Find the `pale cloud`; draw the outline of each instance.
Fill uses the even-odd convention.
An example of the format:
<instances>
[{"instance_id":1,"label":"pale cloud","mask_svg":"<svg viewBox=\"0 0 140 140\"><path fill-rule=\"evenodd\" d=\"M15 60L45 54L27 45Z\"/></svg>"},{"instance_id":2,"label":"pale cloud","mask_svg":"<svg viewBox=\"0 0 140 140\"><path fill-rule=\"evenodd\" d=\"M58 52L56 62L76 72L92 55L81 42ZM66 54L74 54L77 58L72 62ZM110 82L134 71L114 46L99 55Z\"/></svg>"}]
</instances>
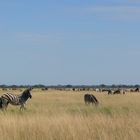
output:
<instances>
[{"instance_id":1,"label":"pale cloud","mask_svg":"<svg viewBox=\"0 0 140 140\"><path fill-rule=\"evenodd\" d=\"M25 32L20 32L16 33L16 34L18 38L22 38L23 40L30 41L41 42L44 41L42 42L46 41L44 42L48 41L48 37L49 39L48 35L41 34L37 33Z\"/></svg>"},{"instance_id":2,"label":"pale cloud","mask_svg":"<svg viewBox=\"0 0 140 140\"><path fill-rule=\"evenodd\" d=\"M87 16L85 15L92 16L96 16L98 18L108 19L117 20L140 20L140 6L127 6L113 5L109 6L101 5L97 5L95 6L79 7L71 8L71 11L82 16Z\"/></svg>"},{"instance_id":3,"label":"pale cloud","mask_svg":"<svg viewBox=\"0 0 140 140\"><path fill-rule=\"evenodd\" d=\"M128 0L128 2L134 3L137 2L135 3L140 3L140 0Z\"/></svg>"},{"instance_id":4,"label":"pale cloud","mask_svg":"<svg viewBox=\"0 0 140 140\"><path fill-rule=\"evenodd\" d=\"M115 13L113 12L118 13L133 13L140 14L140 7L132 6L92 6L94 7L90 7L86 8L86 11L91 12L98 12L105 13L103 12L109 13L107 12L111 12Z\"/></svg>"},{"instance_id":5,"label":"pale cloud","mask_svg":"<svg viewBox=\"0 0 140 140\"><path fill-rule=\"evenodd\" d=\"M63 44L63 35L60 33L41 33L25 32L15 32L17 33L13 33L13 38L15 38L19 43L30 44L39 46L42 45L53 47L62 46Z\"/></svg>"}]
</instances>

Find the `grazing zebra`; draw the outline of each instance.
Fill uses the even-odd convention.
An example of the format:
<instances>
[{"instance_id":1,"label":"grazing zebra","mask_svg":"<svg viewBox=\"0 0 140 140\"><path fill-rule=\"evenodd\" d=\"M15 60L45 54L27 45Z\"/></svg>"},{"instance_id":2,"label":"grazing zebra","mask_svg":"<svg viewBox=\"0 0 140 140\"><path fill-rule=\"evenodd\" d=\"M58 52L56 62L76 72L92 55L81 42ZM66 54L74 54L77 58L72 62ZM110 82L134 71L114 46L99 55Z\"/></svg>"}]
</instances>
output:
<instances>
[{"instance_id":1,"label":"grazing zebra","mask_svg":"<svg viewBox=\"0 0 140 140\"><path fill-rule=\"evenodd\" d=\"M113 91L112 90L108 90L108 95L113 94Z\"/></svg>"},{"instance_id":2,"label":"grazing zebra","mask_svg":"<svg viewBox=\"0 0 140 140\"><path fill-rule=\"evenodd\" d=\"M10 93L6 93L1 96L0 99L0 108L4 109L5 110L6 110L9 103L13 105L20 105L20 109L25 109L25 105L27 100L29 99L27 98L32 98L32 96L30 92L32 89L33 88L29 88L27 89L23 92L23 93L19 95L15 95Z\"/></svg>"},{"instance_id":3,"label":"grazing zebra","mask_svg":"<svg viewBox=\"0 0 140 140\"><path fill-rule=\"evenodd\" d=\"M125 94L125 90L121 89L117 89L119 90L116 90L112 93L115 94Z\"/></svg>"},{"instance_id":4,"label":"grazing zebra","mask_svg":"<svg viewBox=\"0 0 140 140\"><path fill-rule=\"evenodd\" d=\"M85 104L89 104L92 103L93 105L93 103L97 106L99 103L97 99L94 95L90 94L85 94L84 97Z\"/></svg>"},{"instance_id":5,"label":"grazing zebra","mask_svg":"<svg viewBox=\"0 0 140 140\"><path fill-rule=\"evenodd\" d=\"M121 92L118 88L118 90L116 90L112 93L115 94L121 94Z\"/></svg>"},{"instance_id":6,"label":"grazing zebra","mask_svg":"<svg viewBox=\"0 0 140 140\"><path fill-rule=\"evenodd\" d=\"M139 92L139 88L137 88L133 91L138 92Z\"/></svg>"}]
</instances>

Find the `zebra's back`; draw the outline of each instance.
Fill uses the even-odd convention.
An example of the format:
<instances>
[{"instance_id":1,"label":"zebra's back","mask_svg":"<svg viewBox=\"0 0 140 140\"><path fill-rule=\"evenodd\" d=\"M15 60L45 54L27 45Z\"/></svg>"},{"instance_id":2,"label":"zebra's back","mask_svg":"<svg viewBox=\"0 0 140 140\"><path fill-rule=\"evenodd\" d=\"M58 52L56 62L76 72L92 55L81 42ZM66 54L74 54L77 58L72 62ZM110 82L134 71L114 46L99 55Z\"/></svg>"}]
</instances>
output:
<instances>
[{"instance_id":1,"label":"zebra's back","mask_svg":"<svg viewBox=\"0 0 140 140\"><path fill-rule=\"evenodd\" d=\"M6 99L9 103L15 105L19 105L19 97L16 95L10 93L6 93L4 94L0 97Z\"/></svg>"}]
</instances>

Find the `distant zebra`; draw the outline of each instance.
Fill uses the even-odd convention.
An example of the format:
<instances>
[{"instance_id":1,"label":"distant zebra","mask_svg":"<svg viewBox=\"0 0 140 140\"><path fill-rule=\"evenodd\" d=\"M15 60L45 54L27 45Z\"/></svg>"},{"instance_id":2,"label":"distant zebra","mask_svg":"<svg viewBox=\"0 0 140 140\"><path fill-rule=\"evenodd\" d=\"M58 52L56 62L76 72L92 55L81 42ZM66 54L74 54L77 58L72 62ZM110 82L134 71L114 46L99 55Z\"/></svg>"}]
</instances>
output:
<instances>
[{"instance_id":1,"label":"distant zebra","mask_svg":"<svg viewBox=\"0 0 140 140\"><path fill-rule=\"evenodd\" d=\"M85 94L84 97L85 104L89 104L92 103L93 105L93 103L97 106L99 103L97 99L94 95L90 94Z\"/></svg>"},{"instance_id":2,"label":"distant zebra","mask_svg":"<svg viewBox=\"0 0 140 140\"><path fill-rule=\"evenodd\" d=\"M121 92L118 88L118 90L116 90L112 93L115 94L121 94Z\"/></svg>"},{"instance_id":3,"label":"distant zebra","mask_svg":"<svg viewBox=\"0 0 140 140\"><path fill-rule=\"evenodd\" d=\"M29 99L27 98L32 98L32 96L30 92L32 89L33 88L29 88L25 90L22 94L18 95L10 94L12 93L7 93L3 94L0 98L0 108L4 110L6 110L9 103L13 105L20 105L20 109L25 109L25 105L27 100Z\"/></svg>"},{"instance_id":4,"label":"distant zebra","mask_svg":"<svg viewBox=\"0 0 140 140\"><path fill-rule=\"evenodd\" d=\"M113 94L113 91L112 90L108 90L108 95Z\"/></svg>"},{"instance_id":5,"label":"distant zebra","mask_svg":"<svg viewBox=\"0 0 140 140\"><path fill-rule=\"evenodd\" d=\"M137 88L133 91L138 92L139 92L139 88Z\"/></svg>"},{"instance_id":6,"label":"distant zebra","mask_svg":"<svg viewBox=\"0 0 140 140\"><path fill-rule=\"evenodd\" d=\"M117 90L116 90L112 93L115 94L125 94L125 90L121 89L123 90L119 89Z\"/></svg>"}]
</instances>

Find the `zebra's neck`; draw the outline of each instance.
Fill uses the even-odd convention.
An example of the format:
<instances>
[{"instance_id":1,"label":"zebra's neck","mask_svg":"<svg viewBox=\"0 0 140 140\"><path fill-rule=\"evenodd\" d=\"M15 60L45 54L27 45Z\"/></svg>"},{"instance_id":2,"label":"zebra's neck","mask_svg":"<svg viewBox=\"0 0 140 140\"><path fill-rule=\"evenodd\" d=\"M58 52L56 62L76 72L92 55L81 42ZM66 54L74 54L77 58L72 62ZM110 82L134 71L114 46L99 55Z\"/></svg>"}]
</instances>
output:
<instances>
[{"instance_id":1,"label":"zebra's neck","mask_svg":"<svg viewBox=\"0 0 140 140\"><path fill-rule=\"evenodd\" d=\"M23 102L26 102L27 101L29 97L24 94L22 94L21 93L20 98Z\"/></svg>"}]
</instances>

